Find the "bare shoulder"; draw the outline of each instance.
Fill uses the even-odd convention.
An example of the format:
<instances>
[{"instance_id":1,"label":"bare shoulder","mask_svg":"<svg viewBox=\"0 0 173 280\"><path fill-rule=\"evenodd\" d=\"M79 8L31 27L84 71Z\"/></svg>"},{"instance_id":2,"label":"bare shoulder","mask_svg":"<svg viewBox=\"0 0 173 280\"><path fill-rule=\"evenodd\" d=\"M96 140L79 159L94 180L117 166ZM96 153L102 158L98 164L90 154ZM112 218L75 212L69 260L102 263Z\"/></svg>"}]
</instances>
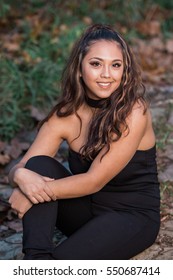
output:
<instances>
[{"instance_id":1,"label":"bare shoulder","mask_svg":"<svg viewBox=\"0 0 173 280\"><path fill-rule=\"evenodd\" d=\"M74 127L76 123L76 118L77 118L74 114L64 117L59 117L55 112L54 115L46 122L45 122L43 126L48 129L50 133L53 133L58 134L64 141L68 137L69 129L71 129L71 127Z\"/></svg>"},{"instance_id":2,"label":"bare shoulder","mask_svg":"<svg viewBox=\"0 0 173 280\"><path fill-rule=\"evenodd\" d=\"M151 112L149 106L146 106L146 109L143 104L139 102L134 105L132 111L127 120L128 126L130 130L130 133L136 137L139 135L141 135L141 139L139 143L138 149L144 150L147 149L151 148L155 143L155 134L153 129Z\"/></svg>"},{"instance_id":3,"label":"bare shoulder","mask_svg":"<svg viewBox=\"0 0 173 280\"><path fill-rule=\"evenodd\" d=\"M132 109L132 111L129 117L129 120L134 121L138 122L137 123L142 125L143 124L147 126L145 127L152 127L152 118L150 106L147 103L145 107L144 104L139 101L140 102L135 103Z\"/></svg>"},{"instance_id":4,"label":"bare shoulder","mask_svg":"<svg viewBox=\"0 0 173 280\"><path fill-rule=\"evenodd\" d=\"M80 123L78 118L76 114L72 114L68 116L64 117L60 117L55 113L48 121L46 125L48 126L50 131L52 131L52 133L56 135L63 140L65 140L68 142L72 141L70 140L74 138L75 138L78 133L79 135L80 127Z\"/></svg>"},{"instance_id":5,"label":"bare shoulder","mask_svg":"<svg viewBox=\"0 0 173 280\"><path fill-rule=\"evenodd\" d=\"M148 107L145 109L144 105L140 102L136 102L133 107L129 115L126 120L128 126L131 130L132 129L135 127L136 130L139 126L140 130L143 126L144 129L146 127L149 120L149 115L150 115Z\"/></svg>"},{"instance_id":6,"label":"bare shoulder","mask_svg":"<svg viewBox=\"0 0 173 280\"><path fill-rule=\"evenodd\" d=\"M74 117L72 116L62 118L57 116L56 113L53 115L45 122L43 124L39 130L36 137L34 141L27 152L22 159L23 164L24 163L30 158L37 155L45 155L49 156L54 157L63 141L68 139L70 132L70 128L72 125Z\"/></svg>"},{"instance_id":7,"label":"bare shoulder","mask_svg":"<svg viewBox=\"0 0 173 280\"><path fill-rule=\"evenodd\" d=\"M141 101L137 101L133 106L132 109L131 114L133 117L138 116L145 116L148 109L148 108L147 104L145 108L145 106Z\"/></svg>"}]
</instances>

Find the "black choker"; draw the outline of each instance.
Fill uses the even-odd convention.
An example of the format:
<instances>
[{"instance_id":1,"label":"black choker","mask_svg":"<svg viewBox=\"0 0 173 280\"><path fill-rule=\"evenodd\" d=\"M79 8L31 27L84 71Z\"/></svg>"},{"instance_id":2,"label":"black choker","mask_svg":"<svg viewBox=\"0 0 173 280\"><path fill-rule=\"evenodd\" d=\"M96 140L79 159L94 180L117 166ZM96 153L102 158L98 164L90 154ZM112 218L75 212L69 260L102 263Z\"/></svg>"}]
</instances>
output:
<instances>
[{"instance_id":1,"label":"black choker","mask_svg":"<svg viewBox=\"0 0 173 280\"><path fill-rule=\"evenodd\" d=\"M88 106L95 108L102 108L105 103L105 100L108 100L106 98L97 100L95 99L91 99L93 98L86 97L86 99L85 99Z\"/></svg>"}]
</instances>

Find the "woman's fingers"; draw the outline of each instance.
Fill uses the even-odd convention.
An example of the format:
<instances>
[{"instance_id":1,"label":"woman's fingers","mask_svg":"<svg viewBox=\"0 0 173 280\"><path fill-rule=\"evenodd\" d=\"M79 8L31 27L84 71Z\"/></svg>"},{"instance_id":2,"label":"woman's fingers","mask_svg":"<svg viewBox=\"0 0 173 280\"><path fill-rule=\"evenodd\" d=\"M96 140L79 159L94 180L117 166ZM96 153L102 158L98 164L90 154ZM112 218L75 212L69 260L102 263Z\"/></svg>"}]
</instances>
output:
<instances>
[{"instance_id":1,"label":"woman's fingers","mask_svg":"<svg viewBox=\"0 0 173 280\"><path fill-rule=\"evenodd\" d=\"M48 186L47 188L44 188L47 190L42 190L41 192L32 194L33 193L28 194L28 197L33 204L43 203L44 202L48 202L52 200L54 200L55 202L56 198L56 197L49 188Z\"/></svg>"},{"instance_id":2,"label":"woman's fingers","mask_svg":"<svg viewBox=\"0 0 173 280\"><path fill-rule=\"evenodd\" d=\"M47 182L54 181L56 179L48 177L47 176L43 176L43 179Z\"/></svg>"},{"instance_id":3,"label":"woman's fingers","mask_svg":"<svg viewBox=\"0 0 173 280\"><path fill-rule=\"evenodd\" d=\"M38 204L39 202L40 201L36 198L32 196L28 196L28 199L34 204Z\"/></svg>"},{"instance_id":4,"label":"woman's fingers","mask_svg":"<svg viewBox=\"0 0 173 280\"><path fill-rule=\"evenodd\" d=\"M55 200L54 201L57 199L55 195L51 189L46 185L45 186L44 191L46 192L47 196L51 198L51 200Z\"/></svg>"},{"instance_id":5,"label":"woman's fingers","mask_svg":"<svg viewBox=\"0 0 173 280\"><path fill-rule=\"evenodd\" d=\"M36 199L41 203L46 202L44 201L48 202L52 200L51 199L47 194L46 192L42 192L42 194L41 195L37 194Z\"/></svg>"}]
</instances>

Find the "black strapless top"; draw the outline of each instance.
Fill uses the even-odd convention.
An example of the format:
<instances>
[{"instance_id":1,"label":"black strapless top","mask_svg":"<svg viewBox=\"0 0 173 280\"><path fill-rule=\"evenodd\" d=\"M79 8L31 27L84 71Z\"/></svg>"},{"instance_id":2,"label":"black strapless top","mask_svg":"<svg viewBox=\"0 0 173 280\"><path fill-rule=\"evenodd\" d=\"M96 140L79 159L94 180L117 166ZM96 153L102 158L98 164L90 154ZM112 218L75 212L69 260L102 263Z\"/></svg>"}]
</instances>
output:
<instances>
[{"instance_id":1,"label":"black strapless top","mask_svg":"<svg viewBox=\"0 0 173 280\"><path fill-rule=\"evenodd\" d=\"M135 209L151 209L159 211L160 201L159 184L157 175L156 154L156 147L154 146L153 148L146 150L137 150L133 157L129 162L118 175L117 175L110 181L98 192L92 195L93 202L114 208L122 209L129 209L129 207ZM69 165L70 169L73 174L78 174L86 172L89 168L93 161L83 160L80 154L70 149L69 152ZM115 163L116 161L116 155L115 157Z\"/></svg>"}]
</instances>

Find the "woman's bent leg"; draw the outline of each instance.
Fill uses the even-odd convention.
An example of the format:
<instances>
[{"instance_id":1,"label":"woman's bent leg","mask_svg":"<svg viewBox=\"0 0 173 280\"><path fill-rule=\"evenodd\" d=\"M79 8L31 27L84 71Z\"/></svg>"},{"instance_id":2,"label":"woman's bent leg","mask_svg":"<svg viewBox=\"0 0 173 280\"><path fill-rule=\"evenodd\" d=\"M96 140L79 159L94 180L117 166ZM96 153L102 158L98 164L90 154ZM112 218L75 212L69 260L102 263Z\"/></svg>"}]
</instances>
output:
<instances>
[{"instance_id":1,"label":"woman's bent leg","mask_svg":"<svg viewBox=\"0 0 173 280\"><path fill-rule=\"evenodd\" d=\"M52 238L53 236L56 219L58 203L57 201L41 203L35 205L24 215L23 220L23 253L25 253L24 259L51 259L51 254L53 247Z\"/></svg>"},{"instance_id":2,"label":"woman's bent leg","mask_svg":"<svg viewBox=\"0 0 173 280\"><path fill-rule=\"evenodd\" d=\"M52 239L57 218L58 208L58 201L53 201L49 202L46 202L33 205L29 211L24 215L23 220L23 251L25 255L24 259L52 259L51 254L53 247ZM30 159L27 163L25 167L30 170L36 172L41 175L46 176L57 179L66 177L71 175L69 171L64 168L61 164L54 159L47 156L37 156Z\"/></svg>"}]
</instances>

